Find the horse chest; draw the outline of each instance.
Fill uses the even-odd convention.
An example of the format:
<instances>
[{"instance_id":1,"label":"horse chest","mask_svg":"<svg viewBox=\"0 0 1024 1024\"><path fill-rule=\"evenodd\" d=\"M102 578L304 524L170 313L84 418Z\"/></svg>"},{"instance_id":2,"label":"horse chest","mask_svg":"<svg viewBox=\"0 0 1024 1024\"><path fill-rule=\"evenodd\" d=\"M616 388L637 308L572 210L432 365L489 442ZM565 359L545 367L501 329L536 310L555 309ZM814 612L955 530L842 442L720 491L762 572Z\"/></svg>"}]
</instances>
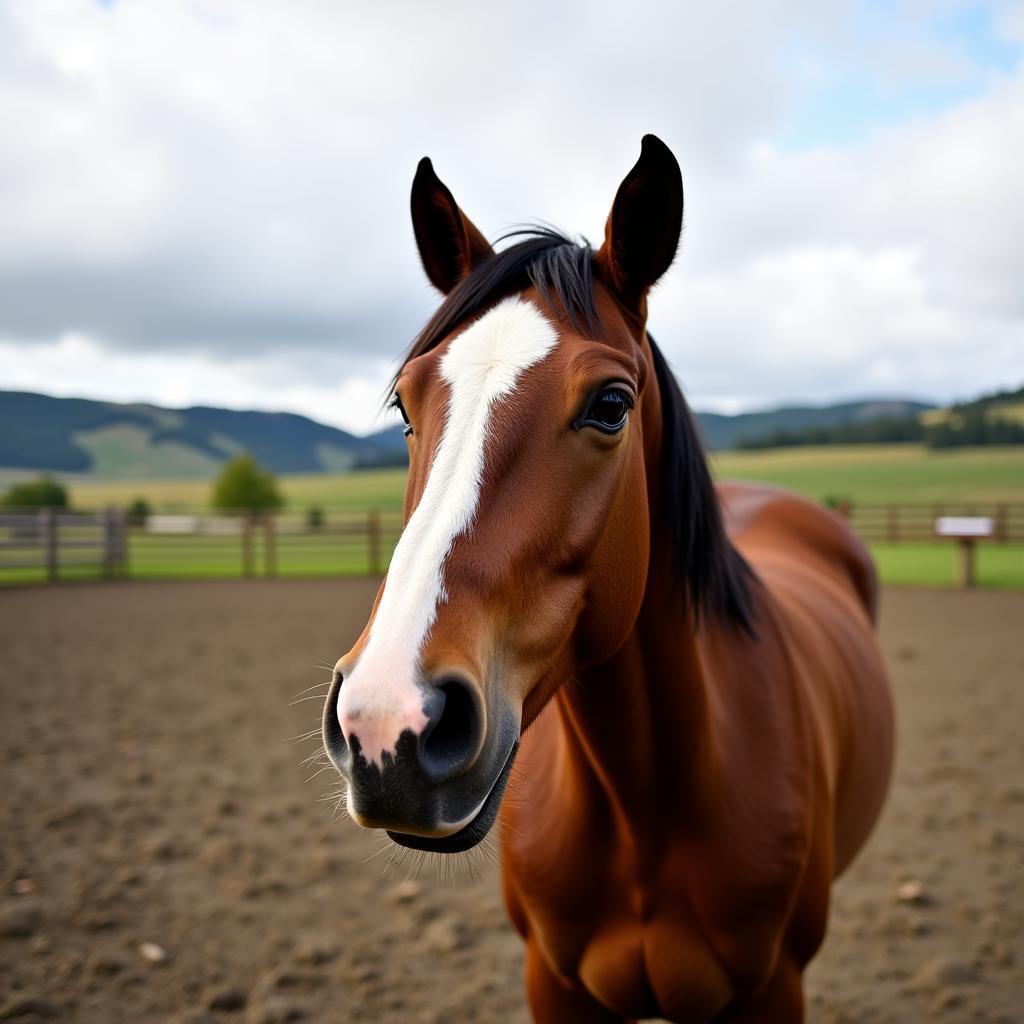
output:
<instances>
[{"instance_id":1,"label":"horse chest","mask_svg":"<svg viewBox=\"0 0 1024 1024\"><path fill-rule=\"evenodd\" d=\"M676 895L643 889L624 873L620 874L598 857L591 859L590 867L539 880L532 887L528 878L516 882L530 942L536 943L554 973L591 994L606 1006L632 1019L659 1016L674 1020L710 1021L727 1006L735 991L727 970L685 902Z\"/></svg>"},{"instance_id":2,"label":"horse chest","mask_svg":"<svg viewBox=\"0 0 1024 1024\"><path fill-rule=\"evenodd\" d=\"M776 969L780 940L792 921L794 897L799 889L805 856L793 849L791 857L766 857L756 876L716 839L670 843L648 875L639 872L632 856L619 844L578 848L565 836L558 857L532 857L529 846L511 843L506 848L506 884L512 916L529 943L536 945L552 972L628 1018L656 1017L695 1022L712 1021L736 999L761 989ZM816 910L804 930L815 931L815 946L824 924ZM821 879L827 892L827 875L813 870Z\"/></svg>"},{"instance_id":3,"label":"horse chest","mask_svg":"<svg viewBox=\"0 0 1024 1024\"><path fill-rule=\"evenodd\" d=\"M631 927L613 926L598 930L587 945L578 967L578 977L585 987L605 1004L630 1017L662 1016L671 1020L710 1021L727 1006L734 993L729 976L705 939L690 921L671 915L647 923L633 922Z\"/></svg>"}]
</instances>

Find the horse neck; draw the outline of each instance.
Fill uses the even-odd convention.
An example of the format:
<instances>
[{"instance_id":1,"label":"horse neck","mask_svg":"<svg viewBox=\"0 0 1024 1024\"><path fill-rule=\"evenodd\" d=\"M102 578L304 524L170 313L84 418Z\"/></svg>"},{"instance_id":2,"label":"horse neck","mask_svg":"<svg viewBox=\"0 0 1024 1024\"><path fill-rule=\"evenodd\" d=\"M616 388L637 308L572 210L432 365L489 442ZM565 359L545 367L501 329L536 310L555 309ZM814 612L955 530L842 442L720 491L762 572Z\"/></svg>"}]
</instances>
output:
<instances>
[{"instance_id":1,"label":"horse neck","mask_svg":"<svg viewBox=\"0 0 1024 1024\"><path fill-rule=\"evenodd\" d=\"M644 409L645 456L650 524L650 553L645 595L637 618L623 646L606 662L576 672L577 685L562 686L557 697L568 766L594 784L577 789L607 802L615 820L640 847L653 848L664 831L663 810L667 799L684 817L699 813L698 798L708 788L700 783L712 767L711 719L705 676L698 648L695 620L686 590L675 573L671 533L661 500L661 417L660 398Z\"/></svg>"},{"instance_id":2,"label":"horse neck","mask_svg":"<svg viewBox=\"0 0 1024 1024\"><path fill-rule=\"evenodd\" d=\"M616 824L640 844L664 831L663 794L682 816L699 813L697 801L702 790L701 779L709 769L711 753L709 707L692 618L675 580L650 579L642 609L625 644L605 663L578 671L576 684L562 687L557 698L569 768L587 777L589 785L572 788L606 801Z\"/></svg>"}]
</instances>

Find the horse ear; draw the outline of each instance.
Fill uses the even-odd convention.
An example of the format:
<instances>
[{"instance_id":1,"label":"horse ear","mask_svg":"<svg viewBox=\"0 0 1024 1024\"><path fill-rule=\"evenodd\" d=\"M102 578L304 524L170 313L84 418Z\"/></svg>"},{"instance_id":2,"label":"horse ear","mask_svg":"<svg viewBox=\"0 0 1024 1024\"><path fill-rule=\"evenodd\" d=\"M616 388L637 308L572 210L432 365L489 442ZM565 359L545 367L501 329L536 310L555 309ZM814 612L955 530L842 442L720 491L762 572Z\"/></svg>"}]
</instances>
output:
<instances>
[{"instance_id":1,"label":"horse ear","mask_svg":"<svg viewBox=\"0 0 1024 1024\"><path fill-rule=\"evenodd\" d=\"M447 294L483 259L494 254L493 250L482 234L460 210L451 192L436 175L429 157L424 157L419 163L412 187L411 210L415 237L423 266L430 281L443 293Z\"/></svg>"},{"instance_id":2,"label":"horse ear","mask_svg":"<svg viewBox=\"0 0 1024 1024\"><path fill-rule=\"evenodd\" d=\"M683 206L683 186L679 165L669 148L653 134L643 136L640 158L619 187L606 224L605 239L595 258L600 276L619 296L627 306L643 316L646 312L645 299L648 290L670 266L676 254L682 226Z\"/></svg>"}]
</instances>

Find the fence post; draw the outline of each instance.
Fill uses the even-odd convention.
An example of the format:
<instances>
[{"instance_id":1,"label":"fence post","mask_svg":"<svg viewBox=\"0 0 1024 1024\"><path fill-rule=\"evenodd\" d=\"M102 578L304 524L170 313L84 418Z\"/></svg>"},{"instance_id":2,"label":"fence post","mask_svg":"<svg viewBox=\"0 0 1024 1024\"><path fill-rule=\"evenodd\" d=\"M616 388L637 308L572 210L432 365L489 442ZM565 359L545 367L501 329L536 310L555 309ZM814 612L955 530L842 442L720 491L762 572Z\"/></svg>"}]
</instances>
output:
<instances>
[{"instance_id":1,"label":"fence post","mask_svg":"<svg viewBox=\"0 0 1024 1024\"><path fill-rule=\"evenodd\" d=\"M44 551L44 562L47 582L55 582L58 577L58 557L56 516L53 508L44 508L39 511L39 530Z\"/></svg>"},{"instance_id":2,"label":"fence post","mask_svg":"<svg viewBox=\"0 0 1024 1024\"><path fill-rule=\"evenodd\" d=\"M104 510L103 517L103 548L102 571L103 577L108 580L113 578L117 559L116 558L114 514L113 508L109 507Z\"/></svg>"},{"instance_id":3,"label":"fence post","mask_svg":"<svg viewBox=\"0 0 1024 1024\"><path fill-rule=\"evenodd\" d=\"M997 504L995 516L994 529L994 538L997 542L1005 544L1008 538L1008 514L1007 505L1004 501Z\"/></svg>"},{"instance_id":4,"label":"fence post","mask_svg":"<svg viewBox=\"0 0 1024 1024\"><path fill-rule=\"evenodd\" d=\"M973 588L975 584L975 543L972 538L962 537L957 540L957 583L960 588Z\"/></svg>"},{"instance_id":5,"label":"fence post","mask_svg":"<svg viewBox=\"0 0 1024 1024\"><path fill-rule=\"evenodd\" d=\"M135 519L122 509L118 522L121 533L121 548L118 552L119 559L118 564L118 571L127 580L131 574L131 533L133 524L140 529L145 529L145 519L139 520Z\"/></svg>"},{"instance_id":6,"label":"fence post","mask_svg":"<svg viewBox=\"0 0 1024 1024\"><path fill-rule=\"evenodd\" d=\"M899 540L899 517L898 506L890 504L889 509L887 537L889 543L897 543Z\"/></svg>"},{"instance_id":7,"label":"fence post","mask_svg":"<svg viewBox=\"0 0 1024 1024\"><path fill-rule=\"evenodd\" d=\"M243 512L242 529L242 575L247 578L253 576L253 515L252 510L248 509Z\"/></svg>"},{"instance_id":8,"label":"fence post","mask_svg":"<svg viewBox=\"0 0 1024 1024\"><path fill-rule=\"evenodd\" d=\"M369 570L371 575L380 575L380 539L380 523L379 512L375 509L369 511L367 524L368 536Z\"/></svg>"},{"instance_id":9,"label":"fence post","mask_svg":"<svg viewBox=\"0 0 1024 1024\"><path fill-rule=\"evenodd\" d=\"M117 556L116 571L118 578L128 578L128 544L129 518L125 509L120 508L115 510L116 514L115 522L117 542L116 550Z\"/></svg>"},{"instance_id":10,"label":"fence post","mask_svg":"<svg viewBox=\"0 0 1024 1024\"><path fill-rule=\"evenodd\" d=\"M269 511L265 513L264 526L264 569L266 577L273 578L276 574L276 536L275 515Z\"/></svg>"}]
</instances>

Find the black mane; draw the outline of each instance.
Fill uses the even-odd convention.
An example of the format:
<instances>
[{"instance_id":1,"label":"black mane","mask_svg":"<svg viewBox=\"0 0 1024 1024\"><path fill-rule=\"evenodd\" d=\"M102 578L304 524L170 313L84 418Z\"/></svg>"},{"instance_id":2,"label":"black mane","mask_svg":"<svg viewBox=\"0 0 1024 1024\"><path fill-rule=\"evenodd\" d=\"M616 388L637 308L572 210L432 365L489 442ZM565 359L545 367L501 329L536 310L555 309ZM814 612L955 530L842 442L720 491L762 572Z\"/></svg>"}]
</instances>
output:
<instances>
[{"instance_id":1,"label":"black mane","mask_svg":"<svg viewBox=\"0 0 1024 1024\"><path fill-rule=\"evenodd\" d=\"M679 577L686 585L695 614L717 614L753 633L750 588L752 571L727 538L698 428L677 382L655 341L648 333L663 412L662 476L664 509L671 528L674 563ZM534 286L549 306L563 311L576 333L599 340L605 333L595 301L593 253L588 243L578 244L552 229L540 226L506 235L523 239L479 263L448 295L407 352L402 364L438 346L453 330L502 299Z\"/></svg>"}]
</instances>

